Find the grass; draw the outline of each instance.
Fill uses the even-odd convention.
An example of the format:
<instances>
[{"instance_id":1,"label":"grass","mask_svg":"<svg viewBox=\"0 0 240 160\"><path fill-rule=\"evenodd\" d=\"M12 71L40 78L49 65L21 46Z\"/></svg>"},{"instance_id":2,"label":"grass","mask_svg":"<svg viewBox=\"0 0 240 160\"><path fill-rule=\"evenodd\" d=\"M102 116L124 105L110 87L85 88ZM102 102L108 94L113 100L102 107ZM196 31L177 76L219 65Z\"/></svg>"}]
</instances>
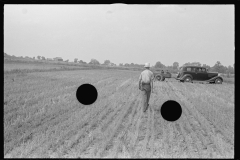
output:
<instances>
[{"instance_id":1,"label":"grass","mask_svg":"<svg viewBox=\"0 0 240 160\"><path fill-rule=\"evenodd\" d=\"M18 64L13 63L13 69L4 73L4 157L90 157L95 155L95 157L106 157L113 153L113 157L119 154L119 149L125 145L126 151L131 156L136 156L135 153L142 153L140 156L154 155L154 157L162 157L161 153L170 153L175 156L179 153L185 154L192 153L193 149L198 150L202 148L223 145L222 150L219 146L210 152L223 155L228 152L231 158L234 121L234 84L204 84L180 83L174 80L166 82L154 82L154 92L151 96L150 103L153 111L148 110L147 114L142 114L141 97L141 93L138 89L138 79L140 72L125 70L76 70L61 68L54 69L50 67L48 72L45 68L28 68L14 69ZM153 110L159 109L164 102L169 99L176 100L181 104L183 111L183 115L177 122L181 130L177 129L175 125L169 125L169 123L162 119L161 114ZM85 106L79 103L76 98L76 90L82 83L91 83L98 89L98 98L96 102L89 106ZM217 136L221 135L219 141L214 140ZM123 139L125 144L119 144L120 140ZM15 81L11 81L11 77L15 77ZM212 142L212 145L204 142L206 141ZM158 142L164 143L163 148ZM193 143L197 142L198 148ZM170 146L176 146L174 150ZM177 147L175 142L180 143ZM184 145L191 147L183 148ZM130 151L127 146L131 146ZM151 147L151 151L147 150ZM38 72L42 70L45 72ZM197 128L195 124L199 125Z\"/></svg>"},{"instance_id":2,"label":"grass","mask_svg":"<svg viewBox=\"0 0 240 160\"><path fill-rule=\"evenodd\" d=\"M223 77L223 83L235 84L235 78L234 77L232 78Z\"/></svg>"}]
</instances>

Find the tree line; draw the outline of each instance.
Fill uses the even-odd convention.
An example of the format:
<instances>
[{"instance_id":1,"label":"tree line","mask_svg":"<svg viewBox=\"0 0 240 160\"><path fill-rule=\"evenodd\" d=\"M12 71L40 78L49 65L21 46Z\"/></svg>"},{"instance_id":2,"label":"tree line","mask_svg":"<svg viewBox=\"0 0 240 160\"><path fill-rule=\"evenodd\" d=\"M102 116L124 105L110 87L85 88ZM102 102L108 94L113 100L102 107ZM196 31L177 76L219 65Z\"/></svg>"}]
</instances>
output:
<instances>
[{"instance_id":1,"label":"tree line","mask_svg":"<svg viewBox=\"0 0 240 160\"><path fill-rule=\"evenodd\" d=\"M228 66L223 66L220 61L217 61L212 67L206 64L202 64L199 62L188 62L183 65L192 65L204 67L208 69L208 71L215 72L217 72L227 74L234 74L235 68L235 62L232 67L231 65ZM155 65L151 67L154 69L156 69L156 68L164 70L168 70L172 72L176 72L179 70L179 66L180 67L178 62L174 62L173 65L167 66L166 66L159 61L157 61ZM78 60L78 58L75 58L73 62L76 63L85 64L100 65L113 66L117 66L114 62L113 64L110 60L105 60L104 63L101 64L98 60L94 59L91 59L89 63L85 62L82 60ZM126 63L125 64L121 63L120 62L118 66L123 67L144 68L144 64ZM45 56L37 56L36 59L41 60L53 60L55 59L47 58L43 57ZM16 57L14 56L15 55L11 56L6 53L4 53L4 56L7 57ZM26 59L35 59L35 57L31 58L32 57L25 56ZM63 61L63 59L59 57L60 61ZM65 60L64 62L69 62L69 60ZM21 58L25 58L22 56L18 57Z\"/></svg>"},{"instance_id":2,"label":"tree line","mask_svg":"<svg viewBox=\"0 0 240 160\"><path fill-rule=\"evenodd\" d=\"M220 61L218 61L211 67L206 64L202 64L199 62L188 62L183 65L191 65L204 67L208 69L208 70L212 72L227 73L234 74L234 63L233 66L229 65L230 66L223 66ZM157 68L165 70L174 71L178 71L179 67L180 67L178 62L174 62L173 65L167 66L166 66L159 61L151 68ZM109 60L105 60L103 64L100 64L98 60L94 59L90 59L92 60L88 63L90 64L97 65L104 65L117 66L116 64L113 63ZM144 67L144 64L124 63L126 64L120 63L118 66L123 67L131 67L140 68Z\"/></svg>"}]
</instances>

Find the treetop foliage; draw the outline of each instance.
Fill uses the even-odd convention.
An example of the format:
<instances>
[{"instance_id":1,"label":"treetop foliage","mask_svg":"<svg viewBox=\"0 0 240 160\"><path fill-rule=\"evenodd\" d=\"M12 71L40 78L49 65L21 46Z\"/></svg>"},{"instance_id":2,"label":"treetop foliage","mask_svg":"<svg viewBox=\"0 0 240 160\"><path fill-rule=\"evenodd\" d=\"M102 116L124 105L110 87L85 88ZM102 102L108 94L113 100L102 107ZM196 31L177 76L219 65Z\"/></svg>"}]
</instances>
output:
<instances>
[{"instance_id":1,"label":"treetop foliage","mask_svg":"<svg viewBox=\"0 0 240 160\"><path fill-rule=\"evenodd\" d=\"M208 71L223 73L234 74L235 70L235 63L232 65L227 66L223 66L220 61L217 61L213 67L212 65L212 67L206 64L202 64L199 62L188 62L183 65L192 65L204 67L208 69ZM156 69L160 69L172 71L176 72L179 68L180 67L178 62L175 62L171 65L173 66L166 66L159 61L157 61L155 65L150 68ZM118 66L123 67L144 68L144 64L125 63L125 64L120 62ZM87 64L100 65L99 61L95 59L91 59L91 61ZM101 65L108 65L115 66L117 65L113 63L109 60L105 60L103 64ZM81 60L78 61L78 58L75 58L74 61L76 63L86 64L88 63ZM37 55L36 59L41 60L41 59L44 60L49 59L42 56ZM17 57L13 55L11 56L4 52L4 57ZM35 57L31 58L32 57L25 56L25 58L35 59ZM68 62L70 60L67 60L64 62ZM24 57L21 56L21 58L24 58Z\"/></svg>"}]
</instances>

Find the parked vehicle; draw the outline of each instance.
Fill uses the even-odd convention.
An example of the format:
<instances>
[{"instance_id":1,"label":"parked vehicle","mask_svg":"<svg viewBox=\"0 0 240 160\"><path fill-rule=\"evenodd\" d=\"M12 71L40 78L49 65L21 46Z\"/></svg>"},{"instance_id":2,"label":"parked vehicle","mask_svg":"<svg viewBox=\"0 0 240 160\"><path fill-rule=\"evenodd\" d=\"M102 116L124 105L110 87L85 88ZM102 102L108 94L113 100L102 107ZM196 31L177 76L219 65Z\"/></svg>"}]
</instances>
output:
<instances>
[{"instance_id":1,"label":"parked vehicle","mask_svg":"<svg viewBox=\"0 0 240 160\"><path fill-rule=\"evenodd\" d=\"M180 70L178 74L176 79L182 82L186 82L201 81L212 83L221 84L223 82L223 78L218 74L220 73L214 72L209 72L208 73L207 68L198 66L183 66L179 68L181 69Z\"/></svg>"},{"instance_id":2,"label":"parked vehicle","mask_svg":"<svg viewBox=\"0 0 240 160\"><path fill-rule=\"evenodd\" d=\"M153 71L155 79L159 81L164 81L166 77L167 78L171 78L172 77L171 73L167 71L165 72L162 70L156 69Z\"/></svg>"}]
</instances>

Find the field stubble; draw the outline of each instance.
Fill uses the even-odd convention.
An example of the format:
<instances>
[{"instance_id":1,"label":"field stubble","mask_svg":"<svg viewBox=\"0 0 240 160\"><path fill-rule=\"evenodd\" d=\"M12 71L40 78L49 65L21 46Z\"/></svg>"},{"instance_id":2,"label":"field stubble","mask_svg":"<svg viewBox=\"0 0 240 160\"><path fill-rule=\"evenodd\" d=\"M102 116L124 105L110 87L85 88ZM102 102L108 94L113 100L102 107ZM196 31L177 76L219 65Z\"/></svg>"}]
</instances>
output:
<instances>
[{"instance_id":1,"label":"field stubble","mask_svg":"<svg viewBox=\"0 0 240 160\"><path fill-rule=\"evenodd\" d=\"M94 70L88 71L84 70L82 71L67 71L15 74L4 75L4 153L5 157L78 157L82 158L87 157L136 158L140 157L165 158L217 158L219 157L230 158L234 157L234 85L230 84L215 85L213 84L202 84L180 83L174 80L154 83L154 90L151 96L149 110L144 114L141 107L141 93L138 89L138 80L139 72L129 71L100 71ZM98 98L96 102L89 106L85 106L79 103L76 98L76 91L79 85L84 83L89 83L94 85L98 91ZM170 99L178 102L181 104L183 112L179 120L172 122L165 121L160 114L160 108L163 103ZM18 77L16 81L11 81L12 76Z\"/></svg>"}]
</instances>

